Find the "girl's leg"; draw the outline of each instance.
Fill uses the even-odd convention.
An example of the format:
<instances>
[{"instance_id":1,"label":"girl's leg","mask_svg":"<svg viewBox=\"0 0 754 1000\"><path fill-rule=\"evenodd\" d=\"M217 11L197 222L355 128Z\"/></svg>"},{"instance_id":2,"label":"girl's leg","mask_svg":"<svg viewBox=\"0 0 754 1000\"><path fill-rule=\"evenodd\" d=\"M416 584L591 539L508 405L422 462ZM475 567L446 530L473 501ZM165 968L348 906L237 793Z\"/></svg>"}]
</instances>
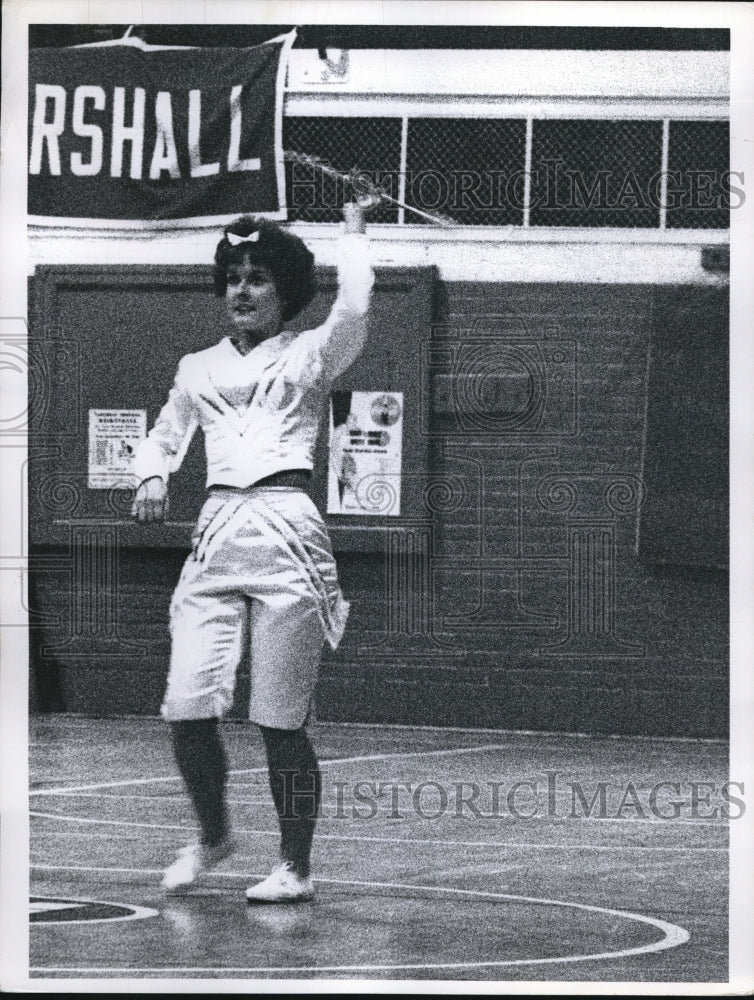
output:
<instances>
[{"instance_id":1,"label":"girl's leg","mask_svg":"<svg viewBox=\"0 0 754 1000\"><path fill-rule=\"evenodd\" d=\"M181 850L174 861L165 871L162 883L164 890L173 891L193 884L202 873L213 868L234 850L234 843L229 826L225 802L225 786L227 770L226 758L216 718L171 721L170 725L175 757L200 824L200 841Z\"/></svg>"},{"instance_id":2,"label":"girl's leg","mask_svg":"<svg viewBox=\"0 0 754 1000\"><path fill-rule=\"evenodd\" d=\"M321 798L321 775L316 755L305 728L286 730L261 726L268 762L270 786L281 830L281 860L288 862L302 879L310 875L310 860L313 836Z\"/></svg>"},{"instance_id":3,"label":"girl's leg","mask_svg":"<svg viewBox=\"0 0 754 1000\"><path fill-rule=\"evenodd\" d=\"M200 825L200 844L183 850L165 873L163 887L173 889L193 883L200 874L215 865L232 851L233 846L225 799L227 764L218 721L232 704L236 670L242 652L248 617L247 604L242 595L229 592L228 580L217 578L190 556L185 565L171 605L171 663L161 714L169 722L175 758Z\"/></svg>"},{"instance_id":4,"label":"girl's leg","mask_svg":"<svg viewBox=\"0 0 754 1000\"><path fill-rule=\"evenodd\" d=\"M170 723L175 758L189 794L201 827L200 841L204 846L215 847L229 837L229 830L225 800L225 788L227 772L227 761L216 718L176 721Z\"/></svg>"}]
</instances>

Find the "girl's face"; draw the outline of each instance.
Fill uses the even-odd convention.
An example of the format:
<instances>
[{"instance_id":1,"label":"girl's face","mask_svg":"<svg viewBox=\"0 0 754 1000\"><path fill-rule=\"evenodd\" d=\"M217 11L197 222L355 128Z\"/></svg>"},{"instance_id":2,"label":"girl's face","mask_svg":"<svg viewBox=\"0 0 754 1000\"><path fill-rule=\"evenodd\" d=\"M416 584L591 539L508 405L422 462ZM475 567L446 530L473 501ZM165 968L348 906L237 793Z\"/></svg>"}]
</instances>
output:
<instances>
[{"instance_id":1,"label":"girl's face","mask_svg":"<svg viewBox=\"0 0 754 1000\"><path fill-rule=\"evenodd\" d=\"M282 327L282 304L269 268L264 264L252 260L245 255L240 261L229 264L227 271L227 284L225 300L228 314L237 334L257 342L279 334Z\"/></svg>"}]
</instances>

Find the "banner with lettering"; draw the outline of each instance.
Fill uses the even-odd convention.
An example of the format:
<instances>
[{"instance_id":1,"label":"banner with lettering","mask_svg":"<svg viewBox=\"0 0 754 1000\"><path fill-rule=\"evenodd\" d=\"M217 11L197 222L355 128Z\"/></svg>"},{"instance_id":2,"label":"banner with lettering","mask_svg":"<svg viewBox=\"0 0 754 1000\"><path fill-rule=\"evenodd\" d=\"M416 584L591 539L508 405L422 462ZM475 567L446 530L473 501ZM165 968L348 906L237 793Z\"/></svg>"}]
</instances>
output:
<instances>
[{"instance_id":1,"label":"banner with lettering","mask_svg":"<svg viewBox=\"0 0 754 1000\"><path fill-rule=\"evenodd\" d=\"M156 47L130 37L117 43L31 50L29 58L29 163L28 212L30 224L86 227L169 228L179 226L224 224L245 211L285 219L286 209L282 140L283 93L288 56L295 31L251 48Z\"/></svg>"}]
</instances>

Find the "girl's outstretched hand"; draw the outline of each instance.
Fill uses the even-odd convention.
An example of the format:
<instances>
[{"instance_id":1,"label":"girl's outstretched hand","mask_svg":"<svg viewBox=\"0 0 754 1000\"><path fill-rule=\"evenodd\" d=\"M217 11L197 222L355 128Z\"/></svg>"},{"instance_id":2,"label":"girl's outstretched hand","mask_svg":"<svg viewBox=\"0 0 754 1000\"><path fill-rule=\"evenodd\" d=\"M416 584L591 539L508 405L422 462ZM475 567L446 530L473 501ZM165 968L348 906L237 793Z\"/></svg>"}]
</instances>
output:
<instances>
[{"instance_id":1,"label":"girl's outstretched hand","mask_svg":"<svg viewBox=\"0 0 754 1000\"><path fill-rule=\"evenodd\" d=\"M350 202L343 205L343 212L345 224L345 233L366 233L366 228L365 218L363 209L357 202Z\"/></svg>"}]
</instances>

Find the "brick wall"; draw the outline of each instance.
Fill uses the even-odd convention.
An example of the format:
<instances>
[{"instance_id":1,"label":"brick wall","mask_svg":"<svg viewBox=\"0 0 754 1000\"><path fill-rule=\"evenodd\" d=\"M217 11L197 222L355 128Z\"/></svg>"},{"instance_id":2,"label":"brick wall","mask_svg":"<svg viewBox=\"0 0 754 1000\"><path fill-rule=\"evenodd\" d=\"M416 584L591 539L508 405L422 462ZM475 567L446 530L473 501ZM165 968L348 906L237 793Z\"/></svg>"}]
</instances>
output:
<instances>
[{"instance_id":1,"label":"brick wall","mask_svg":"<svg viewBox=\"0 0 754 1000\"><path fill-rule=\"evenodd\" d=\"M491 375L498 364L509 372L528 368L530 384L539 381L544 398L539 412L517 423L515 413L495 412L495 385L487 386L487 413L468 414L465 426L457 413L434 413L430 427L438 489L423 530L426 555L414 558L413 573L431 584L433 607L429 619L398 627L383 648L370 649L370 631L385 627L385 605L411 602L410 587L387 587L383 568L353 557L342 564L344 583L356 601L347 641L325 666L320 691L320 713L324 718L512 728L719 736L727 729L727 583L724 570L692 565L659 565L637 559L640 509L652 499L644 490L644 455L650 344L659 302L677 294L690 312L709 295L704 289L657 290L647 286L521 286L457 284L446 287L433 342L451 349L438 353L434 380L480 369ZM484 388L475 399L484 411ZM458 354L466 344L467 364Z\"/></svg>"},{"instance_id":2,"label":"brick wall","mask_svg":"<svg viewBox=\"0 0 754 1000\"><path fill-rule=\"evenodd\" d=\"M338 652L326 654L318 692L317 717L328 720L720 737L727 729L727 599L725 570L693 565L659 565L637 556L641 508L652 501L643 489L649 364L660 291L649 286L523 285L457 283L441 286L434 328L422 354L422 432L430 437L431 475L425 491L425 512L400 532L386 531L384 552L340 554L342 585L353 606L350 626ZM107 594L114 628L88 640L86 650L61 645L82 602L65 571L51 568L55 551L37 552L43 570L32 575L30 598L36 705L85 712L157 712L168 658L167 607L183 552L122 550ZM236 710L241 713L249 682L239 678ZM676 291L686 302L707 292L691 288Z\"/></svg>"}]
</instances>

